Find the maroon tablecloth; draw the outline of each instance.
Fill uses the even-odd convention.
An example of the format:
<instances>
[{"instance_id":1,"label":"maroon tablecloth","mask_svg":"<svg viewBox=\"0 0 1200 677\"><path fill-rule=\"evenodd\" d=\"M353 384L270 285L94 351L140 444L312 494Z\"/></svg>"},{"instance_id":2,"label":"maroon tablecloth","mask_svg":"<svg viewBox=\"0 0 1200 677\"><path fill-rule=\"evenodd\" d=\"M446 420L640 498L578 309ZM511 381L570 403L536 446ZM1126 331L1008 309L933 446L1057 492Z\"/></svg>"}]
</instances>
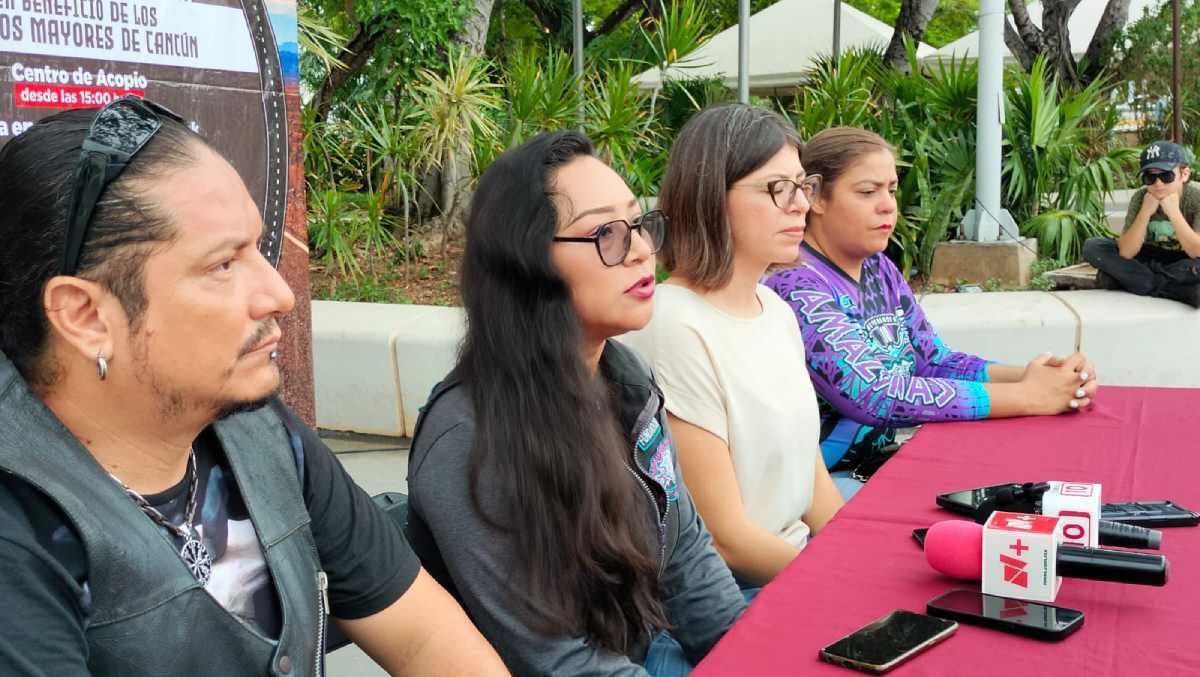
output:
<instances>
[{"instance_id":1,"label":"maroon tablecloth","mask_svg":"<svg viewBox=\"0 0 1200 677\"><path fill-rule=\"evenodd\" d=\"M927 601L953 587L972 587L931 570L910 531L954 516L935 506L935 494L996 483L1053 480L1101 482L1104 502L1169 499L1192 510L1200 510L1200 450L1197 441L1200 390L1102 387L1093 409L1078 415L927 425L892 458L793 563L761 592L750 608L695 671L695 675L850 675L845 669L819 661L819 648L898 607L923 612ZM1011 675L1015 674L1147 676L1200 675L1200 526L1164 529L1162 553L1171 561L1171 580L1162 588L1065 579L1056 604L1085 611L1085 623L1078 633L1056 644L960 624L954 636L892 672L897 675Z\"/></svg>"}]
</instances>

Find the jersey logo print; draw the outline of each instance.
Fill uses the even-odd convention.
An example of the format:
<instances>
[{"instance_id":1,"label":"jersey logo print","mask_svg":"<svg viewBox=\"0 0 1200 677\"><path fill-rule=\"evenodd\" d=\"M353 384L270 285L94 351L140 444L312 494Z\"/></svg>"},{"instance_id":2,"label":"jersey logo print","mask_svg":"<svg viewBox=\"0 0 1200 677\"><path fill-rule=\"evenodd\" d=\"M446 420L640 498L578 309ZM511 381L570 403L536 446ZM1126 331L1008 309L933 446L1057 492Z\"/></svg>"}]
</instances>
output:
<instances>
[{"instance_id":1,"label":"jersey logo print","mask_svg":"<svg viewBox=\"0 0 1200 677\"><path fill-rule=\"evenodd\" d=\"M639 436L636 443L639 450L644 452L649 450L657 439L661 431L661 425L657 418L652 418Z\"/></svg>"},{"instance_id":2,"label":"jersey logo print","mask_svg":"<svg viewBox=\"0 0 1200 677\"><path fill-rule=\"evenodd\" d=\"M797 289L789 295L791 300L800 304L800 311L832 351L843 355L837 362L838 369L854 378L852 392L886 392L889 397L911 405L944 408L954 401L956 391L950 384L936 379L911 379L911 359L902 373L887 369L863 341L851 339L858 329L845 314L829 307L839 302L830 294L813 290ZM904 340L904 344L892 343L901 347L909 345L907 328L900 322L901 314L874 317L869 323L877 332L891 325L889 334ZM862 331L864 335L873 341L874 337L871 331Z\"/></svg>"},{"instance_id":3,"label":"jersey logo print","mask_svg":"<svg viewBox=\"0 0 1200 677\"><path fill-rule=\"evenodd\" d=\"M670 444L669 438L664 437L651 457L648 470L649 476L663 488L669 502L678 501L679 493L674 468L673 451Z\"/></svg>"}]
</instances>

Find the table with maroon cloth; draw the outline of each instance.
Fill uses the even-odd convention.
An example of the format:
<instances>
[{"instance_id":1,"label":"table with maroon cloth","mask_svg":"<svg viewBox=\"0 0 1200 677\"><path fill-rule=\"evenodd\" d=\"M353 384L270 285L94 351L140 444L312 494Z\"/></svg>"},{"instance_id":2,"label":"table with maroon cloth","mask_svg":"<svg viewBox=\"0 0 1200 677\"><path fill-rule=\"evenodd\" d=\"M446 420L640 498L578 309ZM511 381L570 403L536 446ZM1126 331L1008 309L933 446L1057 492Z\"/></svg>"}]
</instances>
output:
<instances>
[{"instance_id":1,"label":"table with maroon cloth","mask_svg":"<svg viewBox=\"0 0 1200 677\"><path fill-rule=\"evenodd\" d=\"M978 588L978 584L951 580L930 568L910 532L956 516L935 506L936 494L1004 482L1059 480L1101 483L1104 502L1169 499L1192 510L1200 510L1200 456L1196 441L1200 390L1102 387L1092 409L1074 415L926 425L883 467L783 573L762 590L746 613L696 669L694 675L848 675L854 673L818 660L818 649L896 608L924 612L927 601L952 588ZM1065 579L1055 604L1085 611L1083 628L1062 642L1045 642L962 624L953 636L890 673L905 677L920 675L1200 675L1200 527L1165 528L1161 553L1170 560L1170 577L1165 588Z\"/></svg>"}]
</instances>

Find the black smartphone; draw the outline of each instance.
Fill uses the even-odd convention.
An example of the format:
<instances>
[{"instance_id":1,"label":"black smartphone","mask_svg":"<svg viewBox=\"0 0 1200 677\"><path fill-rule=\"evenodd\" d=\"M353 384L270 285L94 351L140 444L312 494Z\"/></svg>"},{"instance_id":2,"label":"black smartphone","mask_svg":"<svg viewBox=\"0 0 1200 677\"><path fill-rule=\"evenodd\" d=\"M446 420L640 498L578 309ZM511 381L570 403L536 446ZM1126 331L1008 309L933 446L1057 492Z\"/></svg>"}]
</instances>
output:
<instances>
[{"instance_id":1,"label":"black smartphone","mask_svg":"<svg viewBox=\"0 0 1200 677\"><path fill-rule=\"evenodd\" d=\"M1075 632L1083 625L1084 615L1082 611L982 593L974 590L952 590L928 602L927 613L934 616L1007 632L1045 641L1059 641Z\"/></svg>"},{"instance_id":2,"label":"black smartphone","mask_svg":"<svg viewBox=\"0 0 1200 677\"><path fill-rule=\"evenodd\" d=\"M1142 501L1119 503L1106 503L1101 506L1100 519L1151 528L1194 526L1200 525L1200 513L1186 509L1168 500L1158 501ZM976 519L982 519L978 513L980 506L1003 490L1012 491L1021 487L1021 483L1006 483L940 494L936 498L936 504L946 509ZM1006 505L1004 509L1014 512L1040 512L1041 506L1040 499L1013 505Z\"/></svg>"},{"instance_id":3,"label":"black smartphone","mask_svg":"<svg viewBox=\"0 0 1200 677\"><path fill-rule=\"evenodd\" d=\"M936 498L936 503L943 508L976 519L978 509L983 503L1004 489L1013 490L1021 487L1021 483L1006 483L940 494ZM1011 511L1019 512L1026 508L1031 512L1036 509L1036 505L1032 503L1026 506L1012 506L1005 508Z\"/></svg>"},{"instance_id":4,"label":"black smartphone","mask_svg":"<svg viewBox=\"0 0 1200 677\"><path fill-rule=\"evenodd\" d=\"M1142 501L1123 503L1106 503L1101 506L1101 519L1151 528L1194 526L1200 525L1200 514L1182 507L1169 500L1167 501Z\"/></svg>"},{"instance_id":5,"label":"black smartphone","mask_svg":"<svg viewBox=\"0 0 1200 677\"><path fill-rule=\"evenodd\" d=\"M929 530L928 528L920 528L912 530L912 536L914 539L923 549L924 547L925 538Z\"/></svg>"},{"instance_id":6,"label":"black smartphone","mask_svg":"<svg viewBox=\"0 0 1200 677\"><path fill-rule=\"evenodd\" d=\"M819 655L821 659L834 664L873 674L882 674L950 636L959 626L953 621L904 610L896 610L821 649Z\"/></svg>"}]
</instances>

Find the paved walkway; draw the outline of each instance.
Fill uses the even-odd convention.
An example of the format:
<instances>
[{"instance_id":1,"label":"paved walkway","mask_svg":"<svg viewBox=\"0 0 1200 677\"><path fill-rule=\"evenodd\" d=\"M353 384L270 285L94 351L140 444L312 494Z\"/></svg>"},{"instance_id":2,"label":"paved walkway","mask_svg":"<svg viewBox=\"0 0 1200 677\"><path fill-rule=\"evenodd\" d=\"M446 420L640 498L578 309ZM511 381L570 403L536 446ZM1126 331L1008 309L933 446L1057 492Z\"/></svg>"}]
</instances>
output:
<instances>
[{"instance_id":1,"label":"paved walkway","mask_svg":"<svg viewBox=\"0 0 1200 677\"><path fill-rule=\"evenodd\" d=\"M322 431L321 439L336 452L339 460L356 482L372 495L389 491L407 492L406 481L409 443L409 439L375 436L353 435ZM386 677L387 673L379 667L356 646L350 645L327 655L327 674L331 677Z\"/></svg>"}]
</instances>

